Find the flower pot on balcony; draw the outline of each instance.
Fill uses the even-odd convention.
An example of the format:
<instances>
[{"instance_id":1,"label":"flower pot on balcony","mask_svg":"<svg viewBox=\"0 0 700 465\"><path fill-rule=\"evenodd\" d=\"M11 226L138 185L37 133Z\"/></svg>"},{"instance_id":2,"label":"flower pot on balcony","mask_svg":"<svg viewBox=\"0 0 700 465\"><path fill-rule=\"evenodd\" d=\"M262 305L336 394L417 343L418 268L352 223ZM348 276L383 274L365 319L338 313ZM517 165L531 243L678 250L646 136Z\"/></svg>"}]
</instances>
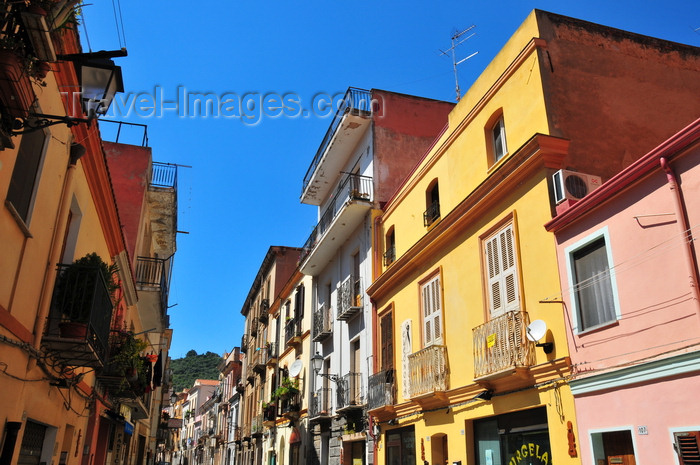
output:
<instances>
[{"instance_id":1,"label":"flower pot on balcony","mask_svg":"<svg viewBox=\"0 0 700 465\"><path fill-rule=\"evenodd\" d=\"M78 339L85 340L87 335L87 323L73 322L67 321L59 324L60 336L61 338L74 339Z\"/></svg>"},{"instance_id":2,"label":"flower pot on balcony","mask_svg":"<svg viewBox=\"0 0 700 465\"><path fill-rule=\"evenodd\" d=\"M17 118L22 117L27 117L30 109L35 99L35 95L28 75L21 57L9 50L0 49L0 100L4 108L11 117Z\"/></svg>"}]
</instances>

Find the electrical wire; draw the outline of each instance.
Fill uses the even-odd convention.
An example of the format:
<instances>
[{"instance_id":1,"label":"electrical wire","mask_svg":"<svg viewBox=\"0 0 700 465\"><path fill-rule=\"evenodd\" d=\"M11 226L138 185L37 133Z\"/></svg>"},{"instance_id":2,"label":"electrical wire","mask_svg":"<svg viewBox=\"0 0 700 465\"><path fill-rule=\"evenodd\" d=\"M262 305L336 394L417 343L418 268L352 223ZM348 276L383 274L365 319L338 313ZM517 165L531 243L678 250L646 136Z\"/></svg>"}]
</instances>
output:
<instances>
[{"instance_id":1,"label":"electrical wire","mask_svg":"<svg viewBox=\"0 0 700 465\"><path fill-rule=\"evenodd\" d=\"M83 12L83 8L84 4L82 1L77 5L79 5L79 9L81 18L80 24L81 23L83 27L84 33L88 47L89 52L92 52L92 49L89 37L88 29L87 28L85 16Z\"/></svg>"}]
</instances>

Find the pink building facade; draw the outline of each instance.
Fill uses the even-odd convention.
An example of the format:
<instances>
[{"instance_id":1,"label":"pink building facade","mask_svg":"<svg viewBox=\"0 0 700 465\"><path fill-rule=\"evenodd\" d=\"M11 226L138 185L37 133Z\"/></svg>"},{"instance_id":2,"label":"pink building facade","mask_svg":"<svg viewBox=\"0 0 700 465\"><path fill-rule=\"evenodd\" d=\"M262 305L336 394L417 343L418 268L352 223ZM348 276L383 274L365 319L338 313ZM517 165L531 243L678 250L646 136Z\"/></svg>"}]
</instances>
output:
<instances>
[{"instance_id":1,"label":"pink building facade","mask_svg":"<svg viewBox=\"0 0 700 465\"><path fill-rule=\"evenodd\" d=\"M555 233L563 295L549 299L553 312L563 311L568 325L567 339L574 373L570 383L575 399L578 428L576 438L583 464L685 464L684 458L697 453L700 439L700 306L698 295L698 255L693 240L700 232L700 123L698 119L568 209L560 208L559 213L545 228Z\"/></svg>"}]
</instances>

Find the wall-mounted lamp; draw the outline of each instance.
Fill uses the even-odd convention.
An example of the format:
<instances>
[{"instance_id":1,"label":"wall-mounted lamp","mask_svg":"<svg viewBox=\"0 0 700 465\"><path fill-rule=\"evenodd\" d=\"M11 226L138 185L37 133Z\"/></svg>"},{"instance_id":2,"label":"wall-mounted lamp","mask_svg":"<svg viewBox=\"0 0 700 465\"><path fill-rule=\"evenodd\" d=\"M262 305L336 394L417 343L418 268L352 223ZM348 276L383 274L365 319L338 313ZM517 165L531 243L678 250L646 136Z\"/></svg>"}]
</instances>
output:
<instances>
[{"instance_id":1,"label":"wall-mounted lamp","mask_svg":"<svg viewBox=\"0 0 700 465\"><path fill-rule=\"evenodd\" d=\"M396 419L390 419L388 422L389 425L394 426L398 424L398 420Z\"/></svg>"},{"instance_id":2,"label":"wall-mounted lamp","mask_svg":"<svg viewBox=\"0 0 700 465\"><path fill-rule=\"evenodd\" d=\"M323 357L317 352L311 359L313 371L319 376L325 377L336 383L340 380L340 376L333 374L320 373L323 363Z\"/></svg>"},{"instance_id":3,"label":"wall-mounted lamp","mask_svg":"<svg viewBox=\"0 0 700 465\"><path fill-rule=\"evenodd\" d=\"M536 343L535 346L538 347L542 347L545 354L549 354L553 351L554 347L554 342L548 342L538 343L545 336L547 332L547 328L546 323L542 320L535 320L527 326L527 338L531 341Z\"/></svg>"},{"instance_id":4,"label":"wall-mounted lamp","mask_svg":"<svg viewBox=\"0 0 700 465\"><path fill-rule=\"evenodd\" d=\"M70 116L59 116L40 113L30 113L27 118L18 118L14 120L11 130L12 135L18 135L58 124L66 124L68 128L85 122L89 127L93 120L106 113L116 93L124 91L121 69L109 58L127 56L125 48L117 51L66 55L59 56L59 59L73 61L79 81L82 108L87 118L82 118Z\"/></svg>"}]
</instances>

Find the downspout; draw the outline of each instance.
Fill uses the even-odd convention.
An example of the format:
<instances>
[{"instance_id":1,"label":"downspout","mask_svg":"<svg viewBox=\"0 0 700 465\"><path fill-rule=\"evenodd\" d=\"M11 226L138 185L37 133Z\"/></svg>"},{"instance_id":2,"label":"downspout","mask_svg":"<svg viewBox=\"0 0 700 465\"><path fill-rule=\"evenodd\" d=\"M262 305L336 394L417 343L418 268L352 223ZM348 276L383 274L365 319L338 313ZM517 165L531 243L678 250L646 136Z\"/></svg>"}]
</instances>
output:
<instances>
[{"instance_id":1,"label":"downspout","mask_svg":"<svg viewBox=\"0 0 700 465\"><path fill-rule=\"evenodd\" d=\"M56 265L60 259L60 253L62 249L61 243L66 226L70 204L70 199L73 189L73 181L78 160L83 156L86 150L84 146L74 142L70 147L69 162L63 184L51 243L39 302L38 312L34 326L34 337L32 345L34 349L39 350L51 302L53 286L57 273ZM37 361L31 358L28 365L28 370L32 369Z\"/></svg>"},{"instance_id":2,"label":"downspout","mask_svg":"<svg viewBox=\"0 0 700 465\"><path fill-rule=\"evenodd\" d=\"M665 157L660 157L660 166L665 171L670 190L674 193L675 202L674 203L675 213L683 235L686 254L686 262L690 287L695 304L697 314L700 319L700 295L698 285L699 282L697 269L698 263L692 245L693 237L685 212L685 208L680 187L677 182L677 178L668 161Z\"/></svg>"}]
</instances>

